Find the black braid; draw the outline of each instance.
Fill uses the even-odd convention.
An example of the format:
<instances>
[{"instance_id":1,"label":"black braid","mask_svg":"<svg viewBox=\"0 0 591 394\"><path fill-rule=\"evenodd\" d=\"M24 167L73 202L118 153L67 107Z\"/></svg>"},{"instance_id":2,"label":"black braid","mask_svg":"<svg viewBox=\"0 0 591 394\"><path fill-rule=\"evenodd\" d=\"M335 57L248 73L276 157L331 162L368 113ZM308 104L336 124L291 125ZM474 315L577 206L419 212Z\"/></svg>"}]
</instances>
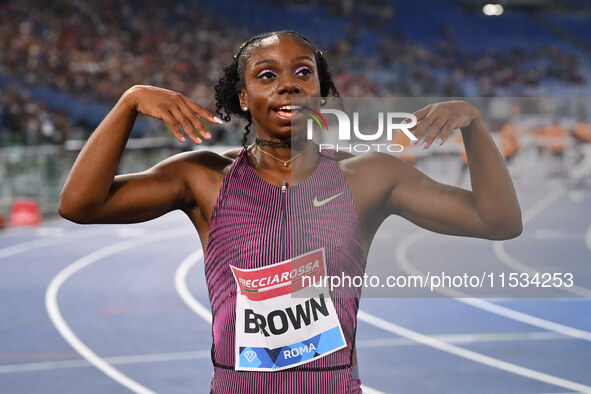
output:
<instances>
[{"instance_id":1,"label":"black braid","mask_svg":"<svg viewBox=\"0 0 591 394\"><path fill-rule=\"evenodd\" d=\"M244 127L245 131L242 137L242 145L246 146L248 136L252 122L252 117L249 111L242 111L238 96L238 90L244 86L243 73L244 66L248 57L247 50L252 44L274 35L282 36L285 35L295 38L307 44L313 51L318 70L318 74L320 85L321 96L326 97L330 96L339 97L339 93L332 79L332 76L328 68L328 64L321 50L311 41L299 33L292 31L277 31L265 33L252 37L241 45L239 51L234 55L232 63L224 67L223 74L215 87L216 111L220 118L226 122L230 121L232 115L236 115L245 119L247 123Z\"/></svg>"}]
</instances>

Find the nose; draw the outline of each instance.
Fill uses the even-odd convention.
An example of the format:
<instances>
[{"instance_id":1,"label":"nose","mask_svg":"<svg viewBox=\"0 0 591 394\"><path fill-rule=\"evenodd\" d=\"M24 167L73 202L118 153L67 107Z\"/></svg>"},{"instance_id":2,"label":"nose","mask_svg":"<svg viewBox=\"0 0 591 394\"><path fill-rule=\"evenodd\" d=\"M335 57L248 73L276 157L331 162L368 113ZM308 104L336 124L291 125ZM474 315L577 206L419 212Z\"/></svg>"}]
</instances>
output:
<instances>
[{"instance_id":1,"label":"nose","mask_svg":"<svg viewBox=\"0 0 591 394\"><path fill-rule=\"evenodd\" d=\"M283 79L282 77L279 87L279 94L296 94L301 92L302 90L301 86L298 84L296 79L291 75L286 75Z\"/></svg>"}]
</instances>

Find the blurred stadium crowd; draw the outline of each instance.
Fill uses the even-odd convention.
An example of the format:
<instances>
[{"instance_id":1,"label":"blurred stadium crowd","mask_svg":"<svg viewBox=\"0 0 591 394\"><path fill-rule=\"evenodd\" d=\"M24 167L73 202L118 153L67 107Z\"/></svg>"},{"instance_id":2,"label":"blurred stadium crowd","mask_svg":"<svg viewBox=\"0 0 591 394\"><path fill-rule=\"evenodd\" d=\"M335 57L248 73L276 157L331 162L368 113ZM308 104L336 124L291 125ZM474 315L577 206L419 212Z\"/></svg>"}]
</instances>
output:
<instances>
[{"instance_id":1,"label":"blurred stadium crowd","mask_svg":"<svg viewBox=\"0 0 591 394\"><path fill-rule=\"evenodd\" d=\"M210 13L202 12L198 1L147 0L130 2L70 0L39 2L31 0L10 0L0 3L0 146L52 144L60 144L69 139L85 139L96 125L96 120L72 110L68 102L94 103L110 108L126 89L135 84L151 84L181 92L206 106L212 106L213 90L224 64L228 62L242 41L258 31L219 21ZM411 40L399 31L393 33L389 26L407 22L398 19L396 3L379 2L381 9L372 1L365 10L347 10L334 5L351 2L333 2L327 4L329 16L345 22L346 30L333 34L336 38L326 46L329 63L342 96L437 96L442 97L520 95L543 92L545 83L555 86L588 86L587 73L579 54L557 46L507 48L485 47L478 51L458 44L454 27L440 26L435 42L429 45ZM376 39L372 48L361 52L354 50L362 39L363 23L369 24ZM356 17L364 11L373 19L361 21Z\"/></svg>"}]
</instances>

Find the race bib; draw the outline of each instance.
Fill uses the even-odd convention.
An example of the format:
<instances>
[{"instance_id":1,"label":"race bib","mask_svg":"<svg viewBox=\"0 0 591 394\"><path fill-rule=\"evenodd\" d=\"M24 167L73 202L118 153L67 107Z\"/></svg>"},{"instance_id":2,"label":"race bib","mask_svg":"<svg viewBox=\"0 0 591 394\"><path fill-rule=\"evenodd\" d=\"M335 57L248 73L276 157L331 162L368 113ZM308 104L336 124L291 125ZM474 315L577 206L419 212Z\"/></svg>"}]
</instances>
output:
<instances>
[{"instance_id":1,"label":"race bib","mask_svg":"<svg viewBox=\"0 0 591 394\"><path fill-rule=\"evenodd\" d=\"M276 264L255 269L240 269L230 265L238 286L236 310L235 369L246 371L278 371L304 364L327 355L345 347L346 343L328 288L319 285L327 282L322 280L326 275L326 268L324 252L322 248Z\"/></svg>"}]
</instances>

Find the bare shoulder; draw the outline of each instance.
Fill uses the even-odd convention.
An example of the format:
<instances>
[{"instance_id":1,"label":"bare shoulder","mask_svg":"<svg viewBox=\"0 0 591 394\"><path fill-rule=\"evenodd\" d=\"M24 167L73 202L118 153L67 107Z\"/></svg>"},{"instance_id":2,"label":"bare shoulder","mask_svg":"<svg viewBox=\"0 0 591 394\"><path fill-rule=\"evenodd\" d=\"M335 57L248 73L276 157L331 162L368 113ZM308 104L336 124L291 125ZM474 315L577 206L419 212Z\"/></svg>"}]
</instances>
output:
<instances>
[{"instance_id":1,"label":"bare shoulder","mask_svg":"<svg viewBox=\"0 0 591 394\"><path fill-rule=\"evenodd\" d=\"M179 182L184 198L183 208L190 217L194 223L206 223L209 219L224 179L234 162L234 158L206 150L200 150L177 154L165 160L153 168L167 179Z\"/></svg>"},{"instance_id":2,"label":"bare shoulder","mask_svg":"<svg viewBox=\"0 0 591 394\"><path fill-rule=\"evenodd\" d=\"M392 155L378 152L369 152L357 155L353 155L347 152L335 152L335 158L339 164L339 167L345 176L349 176L354 181L359 180L366 184L374 182L387 183L393 186L398 178L406 173L412 166L400 159Z\"/></svg>"},{"instance_id":3,"label":"bare shoulder","mask_svg":"<svg viewBox=\"0 0 591 394\"><path fill-rule=\"evenodd\" d=\"M243 148L236 148L225 151L221 155L223 156L232 159L236 159Z\"/></svg>"},{"instance_id":4,"label":"bare shoulder","mask_svg":"<svg viewBox=\"0 0 591 394\"><path fill-rule=\"evenodd\" d=\"M191 176L199 176L199 174L209 175L218 174L223 176L231 166L239 152L229 156L225 152L222 154L206 150L199 150L197 151L184 152L172 156L159 163L155 168L167 172L179 175L183 175L189 172Z\"/></svg>"},{"instance_id":5,"label":"bare shoulder","mask_svg":"<svg viewBox=\"0 0 591 394\"><path fill-rule=\"evenodd\" d=\"M386 212L388 197L392 191L400 181L416 170L406 162L392 155L378 152L369 152L357 155L352 155L346 152L335 152L335 158L352 194L360 219L364 220L377 212Z\"/></svg>"}]
</instances>

